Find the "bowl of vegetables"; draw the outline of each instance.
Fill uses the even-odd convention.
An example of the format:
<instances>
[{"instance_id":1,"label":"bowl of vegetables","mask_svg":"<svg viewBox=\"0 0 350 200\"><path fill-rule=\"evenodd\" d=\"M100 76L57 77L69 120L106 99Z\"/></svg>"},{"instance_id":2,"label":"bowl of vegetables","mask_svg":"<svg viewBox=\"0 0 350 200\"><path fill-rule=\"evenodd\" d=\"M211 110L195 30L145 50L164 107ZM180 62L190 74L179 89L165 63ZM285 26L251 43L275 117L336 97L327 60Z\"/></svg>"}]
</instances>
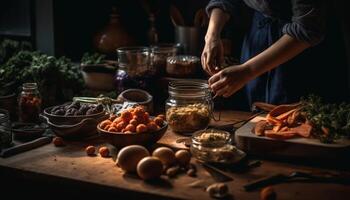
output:
<instances>
[{"instance_id":1,"label":"bowl of vegetables","mask_svg":"<svg viewBox=\"0 0 350 200\"><path fill-rule=\"evenodd\" d=\"M97 125L97 129L101 136L108 142L113 145L117 147L122 147L135 144L142 145L151 145L157 142L165 133L167 129L168 125L166 121L164 115L160 115L153 117L149 116L148 112L145 111L143 107L139 106L135 108L130 108L121 112L119 116L112 116L108 119L103 121Z\"/></svg>"},{"instance_id":2,"label":"bowl of vegetables","mask_svg":"<svg viewBox=\"0 0 350 200\"><path fill-rule=\"evenodd\" d=\"M101 103L96 105L92 104L88 104L77 102L67 103L62 105L46 108L41 116L46 122L55 134L66 139L78 139L90 136L96 135L97 131L96 126L102 121L108 118L108 117Z\"/></svg>"},{"instance_id":3,"label":"bowl of vegetables","mask_svg":"<svg viewBox=\"0 0 350 200\"><path fill-rule=\"evenodd\" d=\"M56 124L74 123L78 123L84 119L88 118L99 119L105 116L107 114L106 113L102 104L96 104L81 103L78 101L73 101L75 102L70 102L65 104L51 107L44 109L43 113L50 121Z\"/></svg>"}]
</instances>

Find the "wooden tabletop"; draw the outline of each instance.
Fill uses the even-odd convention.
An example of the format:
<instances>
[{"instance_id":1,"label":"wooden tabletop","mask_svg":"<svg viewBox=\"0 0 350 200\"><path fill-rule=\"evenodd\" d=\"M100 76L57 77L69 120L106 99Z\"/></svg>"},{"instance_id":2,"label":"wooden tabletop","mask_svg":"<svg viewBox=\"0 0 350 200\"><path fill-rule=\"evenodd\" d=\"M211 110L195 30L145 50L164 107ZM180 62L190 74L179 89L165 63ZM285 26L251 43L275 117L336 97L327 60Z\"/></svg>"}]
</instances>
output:
<instances>
[{"instance_id":1,"label":"wooden tabletop","mask_svg":"<svg viewBox=\"0 0 350 200\"><path fill-rule=\"evenodd\" d=\"M115 160L117 149L103 142L98 139L91 139L82 141L69 142L63 147L55 147L52 143L33 150L7 158L0 158L0 172L3 174L12 174L8 176L19 174L25 175L27 180L36 179L43 182L47 181L71 184L80 188L103 188L116 193L129 194L134 197L148 197L148 199L162 199L167 198L182 199L210 199L209 195L204 191L204 187L215 182L209 173L198 163L193 159L191 162L195 164L198 170L197 177L190 177L185 174L182 174L175 178L170 179L162 175L162 179L154 182L145 182L133 175L124 174L121 169L115 165ZM316 171L325 171L325 169L293 164L263 160L261 166L243 170L234 170L230 172L234 179L233 181L227 183L229 187L231 195L228 199L259 199L259 190L247 192L243 189L243 185L253 180L277 173L289 173L295 171L313 172ZM273 185L279 199L347 199L350 195L350 186L335 184L295 182ZM103 158L99 156L90 157L86 156L84 149L88 145L102 146L107 145L112 149L112 158ZM250 117L249 113L222 111L222 120L216 124L226 124ZM160 145L166 145L178 148L186 148L181 144L175 143L176 139L183 136L177 135L168 130L165 135L159 142Z\"/></svg>"}]
</instances>

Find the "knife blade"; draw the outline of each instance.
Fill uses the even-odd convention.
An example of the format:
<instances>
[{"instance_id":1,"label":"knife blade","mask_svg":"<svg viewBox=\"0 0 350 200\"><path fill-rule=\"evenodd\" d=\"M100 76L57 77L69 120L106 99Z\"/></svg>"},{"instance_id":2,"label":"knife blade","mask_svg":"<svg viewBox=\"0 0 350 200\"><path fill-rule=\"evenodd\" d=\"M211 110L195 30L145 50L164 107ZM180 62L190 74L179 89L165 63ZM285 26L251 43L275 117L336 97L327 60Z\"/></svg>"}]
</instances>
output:
<instances>
[{"instance_id":1,"label":"knife blade","mask_svg":"<svg viewBox=\"0 0 350 200\"><path fill-rule=\"evenodd\" d=\"M31 150L38 147L42 146L51 142L52 141L52 137L44 136L46 137L41 137L32 141L17 145L16 146L5 149L1 152L1 157L5 158L27 151Z\"/></svg>"},{"instance_id":2,"label":"knife blade","mask_svg":"<svg viewBox=\"0 0 350 200\"><path fill-rule=\"evenodd\" d=\"M219 169L208 163L202 162L200 162L204 169L213 177L215 181L220 182L227 182L232 181L235 179L230 174L224 171Z\"/></svg>"}]
</instances>

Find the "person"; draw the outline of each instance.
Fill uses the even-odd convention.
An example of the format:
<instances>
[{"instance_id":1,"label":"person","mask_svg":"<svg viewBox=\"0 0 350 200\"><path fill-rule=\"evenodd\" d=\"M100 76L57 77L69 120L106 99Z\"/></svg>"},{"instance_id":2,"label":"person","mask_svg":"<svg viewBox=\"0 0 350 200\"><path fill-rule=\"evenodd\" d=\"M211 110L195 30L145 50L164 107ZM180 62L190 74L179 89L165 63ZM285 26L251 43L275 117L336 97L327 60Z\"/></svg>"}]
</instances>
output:
<instances>
[{"instance_id":1,"label":"person","mask_svg":"<svg viewBox=\"0 0 350 200\"><path fill-rule=\"evenodd\" d=\"M333 65L331 60L326 61L322 58L325 53L325 46L322 42L325 36L326 19L325 0L274 0L270 1L262 0L211 0L206 8L210 19L205 39L205 44L201 58L203 69L211 76L208 81L211 89L218 96L229 97L244 87L245 92L249 106L254 102L259 101L275 104L291 103L310 93L317 93L325 89L320 84L327 76L327 65ZM242 46L240 64L221 69L220 65L223 59L223 49L220 37L221 32L227 21L238 12L242 2L254 10L250 29L244 39Z\"/></svg>"}]
</instances>

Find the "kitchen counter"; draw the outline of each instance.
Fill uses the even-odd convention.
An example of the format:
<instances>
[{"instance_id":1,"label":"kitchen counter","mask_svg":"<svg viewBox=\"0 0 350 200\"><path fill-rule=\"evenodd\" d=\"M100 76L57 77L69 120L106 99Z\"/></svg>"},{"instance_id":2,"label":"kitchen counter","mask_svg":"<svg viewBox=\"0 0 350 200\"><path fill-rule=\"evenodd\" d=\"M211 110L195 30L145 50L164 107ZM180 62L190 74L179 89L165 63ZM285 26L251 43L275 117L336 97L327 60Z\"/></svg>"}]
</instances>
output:
<instances>
[{"instance_id":1,"label":"kitchen counter","mask_svg":"<svg viewBox=\"0 0 350 200\"><path fill-rule=\"evenodd\" d=\"M55 147L52 143L33 150L7 158L0 158L0 175L3 184L8 185L1 191L6 191L12 189L16 191L29 191L33 194L47 192L54 197L70 197L93 194L106 195L119 199L132 198L153 199L211 199L201 186L210 184L215 182L209 173L194 160L190 161L197 165L197 177L192 177L182 174L175 178L170 179L166 177L154 182L145 182L139 179L134 175L126 175L115 165L116 149L111 146L112 158L103 158L98 155L93 157L87 157L84 148L88 145L102 146L107 144L95 138L82 141L67 142L65 147ZM299 164L295 162L281 162L269 160L262 160L262 165L247 169L237 169L230 172L234 180L228 183L231 195L227 199L259 199L259 190L247 192L243 189L243 185L253 180L277 173L283 173L287 174L294 171L305 171L309 172L332 171L328 169ZM323 183L291 182L273 186L279 199L338 199L348 199L350 195L350 185ZM215 125L226 124L248 118L252 114L242 112L226 111L222 113L220 122L214 122ZM175 148L186 148L181 144L175 142L180 136L168 130L164 137L159 141L159 145L166 145ZM33 191L23 187L37 187Z\"/></svg>"}]
</instances>

